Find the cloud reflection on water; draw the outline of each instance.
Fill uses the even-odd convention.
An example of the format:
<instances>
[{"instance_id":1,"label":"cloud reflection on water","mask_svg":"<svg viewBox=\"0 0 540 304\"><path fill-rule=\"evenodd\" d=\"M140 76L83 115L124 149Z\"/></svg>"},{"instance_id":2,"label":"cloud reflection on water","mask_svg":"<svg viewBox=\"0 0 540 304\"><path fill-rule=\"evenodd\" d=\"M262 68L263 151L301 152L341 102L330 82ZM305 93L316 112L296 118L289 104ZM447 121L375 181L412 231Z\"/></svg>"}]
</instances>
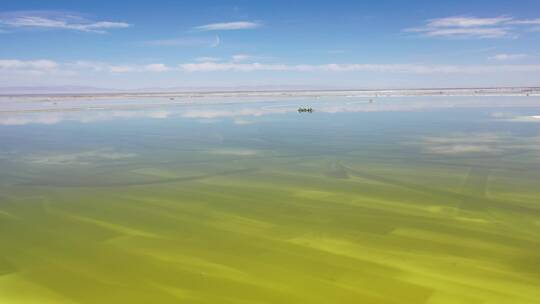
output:
<instances>
[{"instance_id":1,"label":"cloud reflection on water","mask_svg":"<svg viewBox=\"0 0 540 304\"><path fill-rule=\"evenodd\" d=\"M69 104L70 108L64 108L60 105L58 109L52 109L47 105L43 109L29 110L24 108L3 110L0 106L0 125L9 126L36 124L50 125L70 121L84 123L122 119L139 119L143 118L154 119L180 118L195 119L199 121L222 119L232 119L232 122L238 125L248 125L256 122L248 118L264 116L295 113L298 108L308 105L314 109L315 113L376 112L393 112L433 110L450 108L483 107L488 106L493 108L515 106L522 106L529 107L536 106L534 100L528 99L494 99L442 98L444 99L415 97L413 98L358 98L296 99L261 102L250 101L246 102L230 103L230 99L221 103L217 102L212 104L188 102L183 104L174 103L170 105L154 104L150 101L142 101L136 106L125 106L119 109L117 101L112 100L108 103L101 102L98 107L86 104ZM493 119L503 119L517 121L540 121L539 116L513 116L509 113L502 116L493 115Z\"/></svg>"}]
</instances>

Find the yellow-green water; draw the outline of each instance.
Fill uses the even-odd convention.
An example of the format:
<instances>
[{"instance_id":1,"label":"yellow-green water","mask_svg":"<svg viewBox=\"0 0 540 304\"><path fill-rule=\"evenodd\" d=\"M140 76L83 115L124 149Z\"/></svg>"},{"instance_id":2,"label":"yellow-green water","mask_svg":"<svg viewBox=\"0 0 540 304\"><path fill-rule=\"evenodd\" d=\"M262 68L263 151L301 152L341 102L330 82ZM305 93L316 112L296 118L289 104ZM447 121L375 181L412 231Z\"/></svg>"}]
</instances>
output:
<instances>
[{"instance_id":1,"label":"yellow-green water","mask_svg":"<svg viewBox=\"0 0 540 304\"><path fill-rule=\"evenodd\" d=\"M220 106L218 112L209 106L152 117L119 115L93 121L61 120L46 124L28 118L24 123L3 123L0 132L0 303L395 303L540 303L540 123L517 119L536 114L540 107L492 109L488 107L435 110L381 111L323 111L317 102L302 101L301 105L313 105L314 114L289 112L264 114L273 103L251 106L263 111L246 111L240 106ZM296 108L296 100L284 104Z\"/></svg>"}]
</instances>

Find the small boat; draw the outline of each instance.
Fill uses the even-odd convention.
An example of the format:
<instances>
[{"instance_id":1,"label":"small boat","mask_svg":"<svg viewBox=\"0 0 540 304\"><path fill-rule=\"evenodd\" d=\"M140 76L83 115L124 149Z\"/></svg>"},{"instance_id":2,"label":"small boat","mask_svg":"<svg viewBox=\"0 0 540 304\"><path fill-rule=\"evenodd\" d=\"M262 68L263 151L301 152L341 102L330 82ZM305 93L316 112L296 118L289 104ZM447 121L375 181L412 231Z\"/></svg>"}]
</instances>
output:
<instances>
[{"instance_id":1,"label":"small boat","mask_svg":"<svg viewBox=\"0 0 540 304\"><path fill-rule=\"evenodd\" d=\"M313 111L313 109L311 108L306 108L300 107L299 109L298 107L298 112L301 113L305 112L312 113Z\"/></svg>"}]
</instances>

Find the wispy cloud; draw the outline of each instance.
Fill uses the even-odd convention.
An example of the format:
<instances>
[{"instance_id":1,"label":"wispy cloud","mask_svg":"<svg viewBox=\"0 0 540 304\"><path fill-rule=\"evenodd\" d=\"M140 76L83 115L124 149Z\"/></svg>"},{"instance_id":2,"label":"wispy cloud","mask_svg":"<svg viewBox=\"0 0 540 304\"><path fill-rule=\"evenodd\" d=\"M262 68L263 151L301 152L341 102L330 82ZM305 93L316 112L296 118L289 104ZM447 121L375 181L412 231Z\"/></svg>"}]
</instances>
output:
<instances>
[{"instance_id":1,"label":"wispy cloud","mask_svg":"<svg viewBox=\"0 0 540 304\"><path fill-rule=\"evenodd\" d=\"M489 59L500 61L504 61L517 60L529 57L527 54L512 54L500 53L502 54L497 54L493 56L489 57Z\"/></svg>"},{"instance_id":2,"label":"wispy cloud","mask_svg":"<svg viewBox=\"0 0 540 304\"><path fill-rule=\"evenodd\" d=\"M13 12L8 12L0 13L0 25L7 28L16 29L24 28L33 29L57 29L72 30L84 32L103 33L110 29L128 28L132 25L126 22L106 21L95 21L86 19L75 13L71 13L54 11L17 11Z\"/></svg>"},{"instance_id":3,"label":"wispy cloud","mask_svg":"<svg viewBox=\"0 0 540 304\"><path fill-rule=\"evenodd\" d=\"M512 18L506 17L485 18L469 17L445 17L447 18L432 19L428 21L427 26L436 28L441 27L463 27L468 28L473 27L498 25L512 20Z\"/></svg>"},{"instance_id":4,"label":"wispy cloud","mask_svg":"<svg viewBox=\"0 0 540 304\"><path fill-rule=\"evenodd\" d=\"M195 30L202 31L213 31L234 30L238 30L253 29L258 28L262 25L261 24L257 22L247 21L236 21L238 22L233 22L213 23L194 27Z\"/></svg>"},{"instance_id":5,"label":"wispy cloud","mask_svg":"<svg viewBox=\"0 0 540 304\"><path fill-rule=\"evenodd\" d=\"M145 46L165 46L188 47L216 47L220 45L221 41L218 35L213 37L183 37L168 39L164 39L150 40L140 43Z\"/></svg>"},{"instance_id":6,"label":"wispy cloud","mask_svg":"<svg viewBox=\"0 0 540 304\"><path fill-rule=\"evenodd\" d=\"M540 24L540 19L523 20L515 19L511 17L503 16L485 18L466 16L454 16L442 18L432 19L427 20L423 26L403 29L407 32L419 33L426 37L468 38L503 38L516 37L521 30L523 30L523 26Z\"/></svg>"},{"instance_id":7,"label":"wispy cloud","mask_svg":"<svg viewBox=\"0 0 540 304\"><path fill-rule=\"evenodd\" d=\"M533 19L517 20L513 20L507 23L510 23L508 24L526 25L540 25L540 18L536 18L538 19Z\"/></svg>"},{"instance_id":8,"label":"wispy cloud","mask_svg":"<svg viewBox=\"0 0 540 304\"><path fill-rule=\"evenodd\" d=\"M446 28L426 29L418 30L428 37L461 37L490 38L499 38L504 37L509 35L509 29L500 27L501 28Z\"/></svg>"}]
</instances>

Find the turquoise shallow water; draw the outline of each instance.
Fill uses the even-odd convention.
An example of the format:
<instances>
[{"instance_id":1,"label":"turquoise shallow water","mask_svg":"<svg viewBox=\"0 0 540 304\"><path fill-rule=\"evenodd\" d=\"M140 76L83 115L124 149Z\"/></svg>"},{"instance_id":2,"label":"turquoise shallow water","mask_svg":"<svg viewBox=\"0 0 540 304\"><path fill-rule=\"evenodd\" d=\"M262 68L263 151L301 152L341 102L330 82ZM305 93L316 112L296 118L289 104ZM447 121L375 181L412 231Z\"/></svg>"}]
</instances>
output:
<instances>
[{"instance_id":1,"label":"turquoise shallow water","mask_svg":"<svg viewBox=\"0 0 540 304\"><path fill-rule=\"evenodd\" d=\"M44 108L4 109L0 117L0 303L458 303L538 303L540 276L540 123L540 103L532 97L411 97L407 98L344 98L253 100L249 102L233 99L193 102L105 101L98 106L67 103ZM314 113L297 113L298 107L313 107Z\"/></svg>"}]
</instances>

